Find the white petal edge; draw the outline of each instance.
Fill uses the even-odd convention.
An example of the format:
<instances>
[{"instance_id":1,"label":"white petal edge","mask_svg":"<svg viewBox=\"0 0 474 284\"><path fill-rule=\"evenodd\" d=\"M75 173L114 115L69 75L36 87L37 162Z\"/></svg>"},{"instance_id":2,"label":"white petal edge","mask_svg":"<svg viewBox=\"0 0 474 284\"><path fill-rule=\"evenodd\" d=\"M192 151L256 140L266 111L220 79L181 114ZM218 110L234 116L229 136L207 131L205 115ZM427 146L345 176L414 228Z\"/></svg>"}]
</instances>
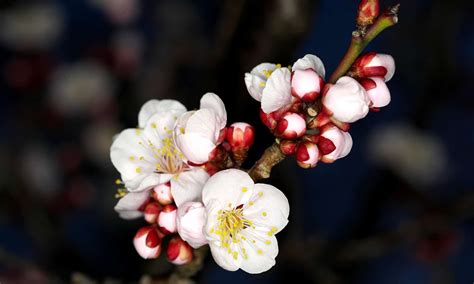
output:
<instances>
[{"instance_id":1,"label":"white petal edge","mask_svg":"<svg viewBox=\"0 0 474 284\"><path fill-rule=\"evenodd\" d=\"M233 169L228 169L219 172L209 178L204 187L203 192L203 202L206 207L209 204L211 200L215 199L226 205L230 203L234 207L238 206L247 202L252 194L254 183L253 181L247 173L241 170Z\"/></svg>"},{"instance_id":2,"label":"white petal edge","mask_svg":"<svg viewBox=\"0 0 474 284\"><path fill-rule=\"evenodd\" d=\"M149 191L143 191L141 192L130 192L120 199L119 200L114 208L114 210L118 213L121 218L129 220L139 218L144 214L138 210L149 198Z\"/></svg>"},{"instance_id":3,"label":"white petal edge","mask_svg":"<svg viewBox=\"0 0 474 284\"><path fill-rule=\"evenodd\" d=\"M196 164L201 164L206 163L209 159L209 154L215 149L216 145L209 139L205 138L198 134L191 133L189 134L182 134L177 136L175 141L177 146L184 156L188 160Z\"/></svg>"},{"instance_id":4,"label":"white petal edge","mask_svg":"<svg viewBox=\"0 0 474 284\"><path fill-rule=\"evenodd\" d=\"M155 99L147 101L141 108L138 117L139 127L144 128L149 118L155 114L167 111L171 111L178 115L186 111L186 107L179 102L175 100L171 100L167 99L163 100L158 100Z\"/></svg>"},{"instance_id":5,"label":"white petal edge","mask_svg":"<svg viewBox=\"0 0 474 284\"><path fill-rule=\"evenodd\" d=\"M309 68L313 69L314 70L324 79L325 75L325 69L324 65L322 61L319 57L316 56L311 54L308 54L304 56L304 57L297 60L292 67L292 70L305 70Z\"/></svg>"},{"instance_id":6,"label":"white petal edge","mask_svg":"<svg viewBox=\"0 0 474 284\"><path fill-rule=\"evenodd\" d=\"M267 114L280 109L292 103L291 86L291 72L286 68L279 68L274 71L267 81L266 86L264 89L262 94L261 105L262 110Z\"/></svg>"},{"instance_id":7,"label":"white petal edge","mask_svg":"<svg viewBox=\"0 0 474 284\"><path fill-rule=\"evenodd\" d=\"M213 110L217 117L219 122L219 130L225 127L227 122L227 115L224 103L223 102L220 97L213 93L207 93L201 98L200 103L200 109L209 109Z\"/></svg>"},{"instance_id":8,"label":"white petal edge","mask_svg":"<svg viewBox=\"0 0 474 284\"><path fill-rule=\"evenodd\" d=\"M202 197L202 190L204 185L209 177L208 173L204 170L200 168L194 168L189 171L183 172L177 176L171 179L171 192L177 207L180 207L182 203L193 201L201 201Z\"/></svg>"}]
</instances>

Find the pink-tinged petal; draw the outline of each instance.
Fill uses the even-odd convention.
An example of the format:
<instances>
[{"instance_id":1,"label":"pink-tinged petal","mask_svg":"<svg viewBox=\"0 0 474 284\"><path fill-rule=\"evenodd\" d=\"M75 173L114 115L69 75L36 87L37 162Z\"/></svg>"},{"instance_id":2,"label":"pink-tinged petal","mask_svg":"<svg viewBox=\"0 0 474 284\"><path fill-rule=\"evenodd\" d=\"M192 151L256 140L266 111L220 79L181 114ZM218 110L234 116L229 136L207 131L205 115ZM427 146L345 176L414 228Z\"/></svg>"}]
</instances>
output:
<instances>
[{"instance_id":1,"label":"pink-tinged petal","mask_svg":"<svg viewBox=\"0 0 474 284\"><path fill-rule=\"evenodd\" d=\"M292 70L300 70L313 69L318 75L324 79L325 75L325 68L323 63L320 58L316 56L311 54L308 54L304 56L304 57L297 60L292 67Z\"/></svg>"},{"instance_id":2,"label":"pink-tinged petal","mask_svg":"<svg viewBox=\"0 0 474 284\"><path fill-rule=\"evenodd\" d=\"M383 79L376 77L371 77L373 78L361 79L360 82L361 84L366 90L370 100L372 101L371 107L378 108L383 107L389 104L391 100L390 92L388 88Z\"/></svg>"},{"instance_id":3,"label":"pink-tinged petal","mask_svg":"<svg viewBox=\"0 0 474 284\"><path fill-rule=\"evenodd\" d=\"M280 121L279 121L275 130L275 135L287 139L295 139L305 134L306 130L306 122L304 118L298 114L289 112L284 115Z\"/></svg>"},{"instance_id":4,"label":"pink-tinged petal","mask_svg":"<svg viewBox=\"0 0 474 284\"><path fill-rule=\"evenodd\" d=\"M297 97L306 102L311 102L315 100L319 96L323 82L321 78L315 71L311 69L305 70L294 70L291 81L291 89L293 96Z\"/></svg>"},{"instance_id":5,"label":"pink-tinged petal","mask_svg":"<svg viewBox=\"0 0 474 284\"><path fill-rule=\"evenodd\" d=\"M188 263L192 261L193 257L193 251L189 244L187 243L178 236L175 236L169 241L167 251L167 257L168 261L176 265L183 265Z\"/></svg>"},{"instance_id":6,"label":"pink-tinged petal","mask_svg":"<svg viewBox=\"0 0 474 284\"><path fill-rule=\"evenodd\" d=\"M216 115L218 123L217 127L218 125L219 130L225 127L227 122L227 114L224 103L223 102L220 98L220 97L213 93L207 93L201 98L200 105L200 109L209 109L213 110Z\"/></svg>"},{"instance_id":7,"label":"pink-tinged petal","mask_svg":"<svg viewBox=\"0 0 474 284\"><path fill-rule=\"evenodd\" d=\"M114 210L118 213L121 218L126 219L135 219L144 215L139 209L145 204L149 198L149 191L142 191L140 192L130 192L120 199L114 208Z\"/></svg>"},{"instance_id":8,"label":"pink-tinged petal","mask_svg":"<svg viewBox=\"0 0 474 284\"><path fill-rule=\"evenodd\" d=\"M381 66L385 68L386 69L386 73L384 77L386 83L387 82L393 77L393 76L395 72L395 64L394 60L392 56L387 54L376 54L372 59L366 66L368 68L373 67L377 67Z\"/></svg>"},{"instance_id":9,"label":"pink-tinged petal","mask_svg":"<svg viewBox=\"0 0 474 284\"><path fill-rule=\"evenodd\" d=\"M286 68L279 68L274 71L269 78L264 89L262 94L261 107L263 111L267 114L278 110L282 108L286 107L292 103L291 86L290 79L291 81L291 72Z\"/></svg>"},{"instance_id":10,"label":"pink-tinged petal","mask_svg":"<svg viewBox=\"0 0 474 284\"><path fill-rule=\"evenodd\" d=\"M335 126L324 127L321 133L321 137L322 137L332 142L335 147L334 150L327 154L323 154L322 161L329 163L341 158L345 157L350 151L352 147L352 139L349 133L341 130ZM321 150L321 145L319 145L319 146Z\"/></svg>"},{"instance_id":11,"label":"pink-tinged petal","mask_svg":"<svg viewBox=\"0 0 474 284\"><path fill-rule=\"evenodd\" d=\"M204 187L202 195L204 205L206 206L210 201L214 199L218 200L224 204L231 204L232 208L236 207L247 202L252 194L254 183L253 181L247 173L241 170L233 169L228 169L219 172L209 178Z\"/></svg>"},{"instance_id":12,"label":"pink-tinged petal","mask_svg":"<svg viewBox=\"0 0 474 284\"><path fill-rule=\"evenodd\" d=\"M212 141L199 135L200 134L191 133L187 134L178 135L175 142L180 150L187 160L193 163L198 165L206 163L209 159L209 156L216 146Z\"/></svg>"},{"instance_id":13,"label":"pink-tinged petal","mask_svg":"<svg viewBox=\"0 0 474 284\"><path fill-rule=\"evenodd\" d=\"M198 202L187 202L178 207L177 228L179 234L183 240L187 242L190 246L194 248L198 248L208 243L208 242L204 233L204 226L206 222L206 209L202 203Z\"/></svg>"},{"instance_id":14,"label":"pink-tinged petal","mask_svg":"<svg viewBox=\"0 0 474 284\"><path fill-rule=\"evenodd\" d=\"M316 166L318 162L320 157L320 153L318 148L314 143L310 142L303 142L298 145L296 152L296 159L299 166L303 168L311 168Z\"/></svg>"},{"instance_id":15,"label":"pink-tinged petal","mask_svg":"<svg viewBox=\"0 0 474 284\"><path fill-rule=\"evenodd\" d=\"M206 138L214 143L218 140L221 128L220 127L220 123L218 117L212 109L201 109L195 112L187 120L184 132L186 134L197 134L202 137Z\"/></svg>"},{"instance_id":16,"label":"pink-tinged petal","mask_svg":"<svg viewBox=\"0 0 474 284\"><path fill-rule=\"evenodd\" d=\"M177 176L171 180L171 191L175 202L178 207L182 204L186 202L195 201L201 201L203 187L206 182L209 178L209 176L205 170L200 168L194 168L189 171L182 172Z\"/></svg>"},{"instance_id":17,"label":"pink-tinged petal","mask_svg":"<svg viewBox=\"0 0 474 284\"><path fill-rule=\"evenodd\" d=\"M139 126L140 128L144 128L147 122L150 117L157 113L172 112L176 115L180 115L186 111L186 107L179 102L175 100L171 100L167 99L163 100L154 100L147 101L141 108L138 116Z\"/></svg>"},{"instance_id":18,"label":"pink-tinged petal","mask_svg":"<svg viewBox=\"0 0 474 284\"><path fill-rule=\"evenodd\" d=\"M167 205L173 203L174 200L171 191L170 181L166 183L163 183L158 185L154 187L152 193L152 197L162 205Z\"/></svg>"},{"instance_id":19,"label":"pink-tinged petal","mask_svg":"<svg viewBox=\"0 0 474 284\"><path fill-rule=\"evenodd\" d=\"M135 236L133 241L135 248L137 252L142 258L147 259L153 259L159 257L161 252L162 244L162 239L158 230L155 226L150 226L146 227L143 227L139 229Z\"/></svg>"},{"instance_id":20,"label":"pink-tinged petal","mask_svg":"<svg viewBox=\"0 0 474 284\"><path fill-rule=\"evenodd\" d=\"M158 225L161 231L165 234L175 233L177 230L176 224L177 212L177 208L176 206L171 204L172 205L166 205L162 207L162 210L158 217Z\"/></svg>"},{"instance_id":21,"label":"pink-tinged petal","mask_svg":"<svg viewBox=\"0 0 474 284\"><path fill-rule=\"evenodd\" d=\"M357 81L350 77L345 76L340 78L335 84L331 86L327 92L323 97L322 101L325 108L330 111L334 118L341 122L349 123L354 122L366 116L369 110L370 100L365 90Z\"/></svg>"}]
</instances>

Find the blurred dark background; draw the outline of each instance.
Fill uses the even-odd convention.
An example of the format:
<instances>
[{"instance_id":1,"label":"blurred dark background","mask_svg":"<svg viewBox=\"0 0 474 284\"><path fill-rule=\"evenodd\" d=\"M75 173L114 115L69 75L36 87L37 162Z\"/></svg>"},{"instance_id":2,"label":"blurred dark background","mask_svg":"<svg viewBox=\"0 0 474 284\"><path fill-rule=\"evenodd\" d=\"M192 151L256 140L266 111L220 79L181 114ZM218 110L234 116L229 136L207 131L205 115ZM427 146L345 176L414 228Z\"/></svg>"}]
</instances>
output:
<instances>
[{"instance_id":1,"label":"blurred dark background","mask_svg":"<svg viewBox=\"0 0 474 284\"><path fill-rule=\"evenodd\" d=\"M347 48L358 2L354 0L252 0L71 0L41 1L1 0L0 9L0 283L94 283L89 281L112 283L149 283L150 277L169 270L165 260L144 261L135 252L131 240L143 221L122 221L114 211L117 173L109 160L109 148L114 134L125 128L136 126L139 107L150 98L171 98L180 100L190 109L198 106L199 98L207 91L218 93L226 103L230 122L245 121L257 126L257 142L251 152L250 161L255 160L272 139L258 119L258 104L246 92L242 74L264 60L288 65L309 52L321 57L329 74L334 69ZM280 250L276 267L264 274L253 276L240 272L230 273L221 269L208 257L205 267L194 279L200 283L379 283L472 283L474 279L474 176L473 172L474 144L474 29L473 0L402 0L399 24L383 33L367 49L394 55L397 66L395 76L389 83L393 102L379 113L373 113L351 127L354 146L349 156L333 164L321 164L313 170L299 169L291 157L278 166L270 182L284 191L291 200L290 225L279 236ZM396 3L388 0L380 3L384 7Z\"/></svg>"}]
</instances>

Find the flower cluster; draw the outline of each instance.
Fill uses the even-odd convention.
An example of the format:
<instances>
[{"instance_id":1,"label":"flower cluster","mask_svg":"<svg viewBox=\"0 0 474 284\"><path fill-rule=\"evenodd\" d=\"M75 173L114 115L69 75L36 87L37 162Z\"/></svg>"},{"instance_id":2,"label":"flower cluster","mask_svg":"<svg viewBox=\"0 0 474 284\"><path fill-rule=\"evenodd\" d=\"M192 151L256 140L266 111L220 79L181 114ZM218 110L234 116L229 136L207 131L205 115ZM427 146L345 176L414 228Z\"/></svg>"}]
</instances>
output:
<instances>
[{"instance_id":1,"label":"flower cluster","mask_svg":"<svg viewBox=\"0 0 474 284\"><path fill-rule=\"evenodd\" d=\"M252 69L250 73L245 73L245 82L250 95L256 100L261 102L261 111L260 116L262 121L278 139L281 151L286 155L295 155L298 165L304 168L315 167L319 161L331 163L348 155L351 150L353 142L348 130L350 124L366 116L370 110L375 111L389 104L391 98L386 83L392 78L395 68L393 58L389 55L372 52L361 56L356 60L346 76L341 77L333 84L324 82L325 70L323 63L317 56L309 54L298 60L292 66L286 67L268 63L263 63Z\"/></svg>"},{"instance_id":2,"label":"flower cluster","mask_svg":"<svg viewBox=\"0 0 474 284\"><path fill-rule=\"evenodd\" d=\"M237 122L227 127L227 113L222 101L216 94L208 93L201 98L199 110L188 111L180 102L172 100L152 100L144 104L138 115L138 128L123 130L115 139L111 147L111 160L122 176L116 183L124 186L118 192L119 200L115 209L123 219L143 218L149 224L139 229L135 236L133 243L139 255L146 259L158 257L165 246L168 260L177 265L189 263L193 258L193 249L208 245L217 264L228 270L241 269L250 273L260 273L274 266L278 248L275 234L284 228L288 222L289 204L284 194L271 185L254 183L248 173L239 169L254 141L254 128L247 123Z\"/></svg>"}]
</instances>

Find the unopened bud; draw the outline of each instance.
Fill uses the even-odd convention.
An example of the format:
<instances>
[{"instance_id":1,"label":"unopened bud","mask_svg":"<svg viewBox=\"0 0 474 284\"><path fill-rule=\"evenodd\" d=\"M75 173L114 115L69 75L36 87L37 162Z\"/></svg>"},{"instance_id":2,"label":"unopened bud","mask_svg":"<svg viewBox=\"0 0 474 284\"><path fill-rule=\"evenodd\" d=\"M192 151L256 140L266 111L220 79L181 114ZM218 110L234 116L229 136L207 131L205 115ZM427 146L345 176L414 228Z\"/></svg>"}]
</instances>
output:
<instances>
[{"instance_id":1,"label":"unopened bud","mask_svg":"<svg viewBox=\"0 0 474 284\"><path fill-rule=\"evenodd\" d=\"M322 112L318 114L317 115L308 125L308 128L313 129L319 128L331 122L330 117L324 112Z\"/></svg>"},{"instance_id":2,"label":"unopened bud","mask_svg":"<svg viewBox=\"0 0 474 284\"><path fill-rule=\"evenodd\" d=\"M385 54L378 54L374 52L369 52L359 57L355 62L351 68L350 72L355 76L360 78L377 77L383 77L386 83L393 77L395 70L395 65L393 57L389 55Z\"/></svg>"},{"instance_id":3,"label":"unopened bud","mask_svg":"<svg viewBox=\"0 0 474 284\"><path fill-rule=\"evenodd\" d=\"M254 142L255 130L250 124L242 122L232 123L227 129L226 139L233 151L241 149L248 149L252 146Z\"/></svg>"},{"instance_id":4,"label":"unopened bud","mask_svg":"<svg viewBox=\"0 0 474 284\"><path fill-rule=\"evenodd\" d=\"M161 212L158 217L158 224L161 231L166 234L175 233L177 230L176 223L177 211L177 207L174 205L170 204L163 207Z\"/></svg>"},{"instance_id":5,"label":"unopened bud","mask_svg":"<svg viewBox=\"0 0 474 284\"><path fill-rule=\"evenodd\" d=\"M147 259L151 259L158 258L161 252L162 237L161 237L157 227L155 226L146 226L148 227L143 227L139 229L135 236L133 241L135 248L137 252L142 258Z\"/></svg>"},{"instance_id":6,"label":"unopened bud","mask_svg":"<svg viewBox=\"0 0 474 284\"><path fill-rule=\"evenodd\" d=\"M296 153L296 159L299 166L303 168L311 168L316 166L320 155L318 147L314 144L314 143L306 141L308 142L303 142L298 145Z\"/></svg>"},{"instance_id":7,"label":"unopened bud","mask_svg":"<svg viewBox=\"0 0 474 284\"><path fill-rule=\"evenodd\" d=\"M364 78L359 81L366 91L371 101L371 108L378 108L383 107L389 104L391 100L390 92L385 83L384 80L378 77L371 78Z\"/></svg>"},{"instance_id":8,"label":"unopened bud","mask_svg":"<svg viewBox=\"0 0 474 284\"><path fill-rule=\"evenodd\" d=\"M284 155L292 155L296 153L296 148L297 150L298 143L292 140L282 140L279 145L280 149Z\"/></svg>"},{"instance_id":9,"label":"unopened bud","mask_svg":"<svg viewBox=\"0 0 474 284\"><path fill-rule=\"evenodd\" d=\"M167 249L167 257L168 261L176 265L183 265L188 263L192 261L193 257L193 250L190 245L183 240L178 236L175 236L169 241Z\"/></svg>"},{"instance_id":10,"label":"unopened bud","mask_svg":"<svg viewBox=\"0 0 474 284\"><path fill-rule=\"evenodd\" d=\"M280 137L288 139L295 139L305 134L306 128L306 122L304 118L300 115L295 113L286 113L278 123L277 127L275 130L275 134Z\"/></svg>"},{"instance_id":11,"label":"unopened bud","mask_svg":"<svg viewBox=\"0 0 474 284\"><path fill-rule=\"evenodd\" d=\"M353 143L352 138L349 133L341 130L337 127L333 125L328 125L322 129L318 143L318 146L321 153L321 161L327 163L331 163L338 159L342 158L348 155L352 147Z\"/></svg>"},{"instance_id":12,"label":"unopened bud","mask_svg":"<svg viewBox=\"0 0 474 284\"><path fill-rule=\"evenodd\" d=\"M160 184L154 187L153 190L152 197L156 200L162 205L167 205L173 203L173 197L171 193L171 186L169 182L167 183Z\"/></svg>"},{"instance_id":13,"label":"unopened bud","mask_svg":"<svg viewBox=\"0 0 474 284\"><path fill-rule=\"evenodd\" d=\"M203 231L204 226L206 222L206 212L205 208L203 204L199 202L188 202L181 204L178 209L177 224L177 228L178 232L182 239L186 241L190 246L194 248L198 248L208 243Z\"/></svg>"},{"instance_id":14,"label":"unopened bud","mask_svg":"<svg viewBox=\"0 0 474 284\"><path fill-rule=\"evenodd\" d=\"M144 218L148 223L152 224L156 224L157 220L161 210L161 206L157 203L155 202L151 202L146 205L144 211Z\"/></svg>"},{"instance_id":15,"label":"unopened bud","mask_svg":"<svg viewBox=\"0 0 474 284\"><path fill-rule=\"evenodd\" d=\"M320 95L322 87L324 84L323 79L312 69L308 69L304 70L296 70L292 73L291 84L291 89L292 95L300 99L304 102L312 102Z\"/></svg>"},{"instance_id":16,"label":"unopened bud","mask_svg":"<svg viewBox=\"0 0 474 284\"><path fill-rule=\"evenodd\" d=\"M352 123L366 116L369 110L370 100L365 90L357 81L350 77L345 76L340 78L334 85L330 87L323 97L322 101L326 111L336 119L341 122Z\"/></svg>"},{"instance_id":17,"label":"unopened bud","mask_svg":"<svg viewBox=\"0 0 474 284\"><path fill-rule=\"evenodd\" d=\"M378 0L362 0L358 8L357 24L360 26L366 26L372 24L374 20L379 14L379 9L380 9Z\"/></svg>"}]
</instances>

